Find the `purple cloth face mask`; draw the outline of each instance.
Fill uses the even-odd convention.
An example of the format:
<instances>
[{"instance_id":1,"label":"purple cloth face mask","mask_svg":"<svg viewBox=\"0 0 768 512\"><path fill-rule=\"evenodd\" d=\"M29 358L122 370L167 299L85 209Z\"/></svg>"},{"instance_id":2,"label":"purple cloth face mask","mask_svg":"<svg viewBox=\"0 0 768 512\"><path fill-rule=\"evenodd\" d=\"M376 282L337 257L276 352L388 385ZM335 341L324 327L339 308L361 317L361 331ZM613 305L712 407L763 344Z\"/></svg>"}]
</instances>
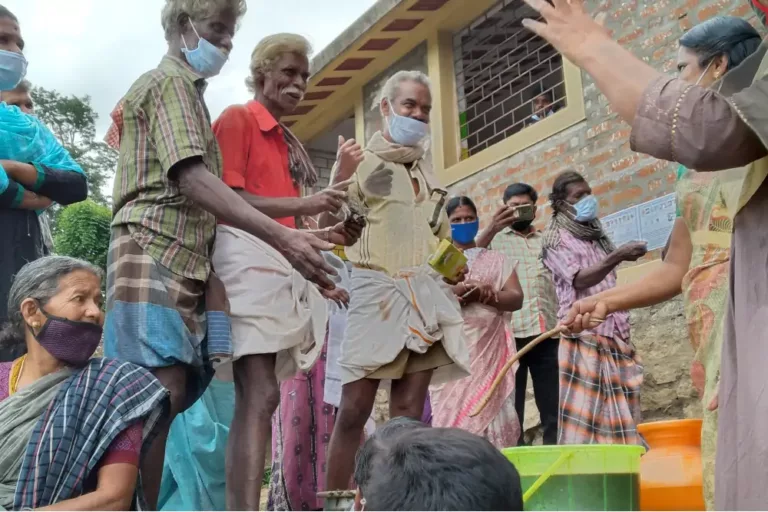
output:
<instances>
[{"instance_id":1,"label":"purple cloth face mask","mask_svg":"<svg viewBox=\"0 0 768 512\"><path fill-rule=\"evenodd\" d=\"M87 322L73 321L47 314L43 311L46 318L45 323L35 338L42 347L58 360L68 365L76 367L82 367L89 361L100 343L103 329L100 325Z\"/></svg>"}]
</instances>

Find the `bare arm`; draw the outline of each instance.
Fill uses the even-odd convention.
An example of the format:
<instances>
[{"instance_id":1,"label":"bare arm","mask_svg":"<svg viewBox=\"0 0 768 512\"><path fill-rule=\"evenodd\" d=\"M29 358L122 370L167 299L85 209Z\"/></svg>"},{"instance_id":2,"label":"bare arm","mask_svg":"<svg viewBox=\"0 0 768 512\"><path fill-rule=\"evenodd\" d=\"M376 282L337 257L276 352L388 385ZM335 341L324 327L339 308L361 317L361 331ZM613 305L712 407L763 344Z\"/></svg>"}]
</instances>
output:
<instances>
[{"instance_id":1,"label":"bare arm","mask_svg":"<svg viewBox=\"0 0 768 512\"><path fill-rule=\"evenodd\" d=\"M524 19L524 25L548 41L567 58L591 75L616 112L633 127L631 142L633 150L667 160L675 161L698 170L721 170L745 165L766 155L766 150L760 140L730 107L726 99L715 92L674 79L667 78L613 40L604 28L590 16L584 5L584 0L555 1L553 6L543 0L526 0L530 5L542 14L545 23Z\"/></svg>"},{"instance_id":2,"label":"bare arm","mask_svg":"<svg viewBox=\"0 0 768 512\"><path fill-rule=\"evenodd\" d=\"M236 189L235 192L251 206L272 219L308 215L304 206L301 198L282 197L282 198L265 197L253 195L241 189Z\"/></svg>"},{"instance_id":3,"label":"bare arm","mask_svg":"<svg viewBox=\"0 0 768 512\"><path fill-rule=\"evenodd\" d=\"M308 234L286 228L249 205L244 199L209 171L200 157L184 159L171 169L170 177L178 179L181 193L227 224L247 232L265 241L285 256L288 260L303 276L331 290L334 286L326 274L335 272L320 255L319 251L332 249L333 245Z\"/></svg>"},{"instance_id":4,"label":"bare arm","mask_svg":"<svg viewBox=\"0 0 768 512\"><path fill-rule=\"evenodd\" d=\"M670 240L670 247L665 259L641 281L616 287L576 302L562 321L573 333L597 327L613 312L651 306L666 301L681 293L682 281L690 266L692 250L690 235L682 219L677 219Z\"/></svg>"},{"instance_id":5,"label":"bare arm","mask_svg":"<svg viewBox=\"0 0 768 512\"><path fill-rule=\"evenodd\" d=\"M89 511L112 510L130 510L138 476L138 469L135 465L124 463L107 465L98 470L98 481L96 490L78 497L62 501L47 507L39 509L45 511L70 511L74 510Z\"/></svg>"},{"instance_id":6,"label":"bare arm","mask_svg":"<svg viewBox=\"0 0 768 512\"><path fill-rule=\"evenodd\" d=\"M620 257L620 254L614 251L597 264L585 269L581 269L575 276L573 280L573 285L575 289L582 290L590 288L599 284L623 261Z\"/></svg>"},{"instance_id":7,"label":"bare arm","mask_svg":"<svg viewBox=\"0 0 768 512\"><path fill-rule=\"evenodd\" d=\"M476 239L476 246L483 248L488 248L495 237L495 236L501 231L491 224L484 229Z\"/></svg>"},{"instance_id":8,"label":"bare arm","mask_svg":"<svg viewBox=\"0 0 768 512\"><path fill-rule=\"evenodd\" d=\"M524 298L524 294L516 272L514 270L504 285L495 298L487 304L501 311L508 312L513 312L521 309Z\"/></svg>"},{"instance_id":9,"label":"bare arm","mask_svg":"<svg viewBox=\"0 0 768 512\"><path fill-rule=\"evenodd\" d=\"M640 281L619 286L596 295L592 298L598 301L604 301L608 309L608 313L651 306L667 301L681 293L682 281L690 266L692 251L692 245L689 232L683 220L678 218L675 222L670 239L669 250L664 260L652 271Z\"/></svg>"}]
</instances>

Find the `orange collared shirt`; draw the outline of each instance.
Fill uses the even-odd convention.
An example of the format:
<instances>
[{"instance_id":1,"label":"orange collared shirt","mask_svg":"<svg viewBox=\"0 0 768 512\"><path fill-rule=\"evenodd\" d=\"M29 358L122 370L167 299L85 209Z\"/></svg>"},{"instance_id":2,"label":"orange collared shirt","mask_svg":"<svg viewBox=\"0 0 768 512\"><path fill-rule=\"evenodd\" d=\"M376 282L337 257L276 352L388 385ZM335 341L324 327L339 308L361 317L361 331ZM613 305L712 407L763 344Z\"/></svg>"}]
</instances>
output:
<instances>
[{"instance_id":1,"label":"orange collared shirt","mask_svg":"<svg viewBox=\"0 0 768 512\"><path fill-rule=\"evenodd\" d=\"M235 105L227 108L213 124L213 130L219 144L223 158L223 181L232 188L245 190L249 194L265 197L299 197L300 193L299 189L291 178L289 167L288 148L284 138L283 130L277 121L260 102L253 100L244 105ZM288 227L296 228L295 219L291 217L274 220Z\"/></svg>"}]
</instances>

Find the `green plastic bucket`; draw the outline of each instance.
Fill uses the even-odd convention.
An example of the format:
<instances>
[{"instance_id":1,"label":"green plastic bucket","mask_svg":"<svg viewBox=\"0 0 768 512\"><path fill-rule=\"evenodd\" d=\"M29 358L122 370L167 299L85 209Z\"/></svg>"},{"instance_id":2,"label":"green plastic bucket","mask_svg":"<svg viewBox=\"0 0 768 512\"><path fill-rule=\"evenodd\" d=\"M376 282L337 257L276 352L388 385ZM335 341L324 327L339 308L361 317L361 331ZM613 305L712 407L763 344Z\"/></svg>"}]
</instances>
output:
<instances>
[{"instance_id":1,"label":"green plastic bucket","mask_svg":"<svg viewBox=\"0 0 768 512\"><path fill-rule=\"evenodd\" d=\"M642 446L630 445L563 445L508 448L501 452L514 464L520 475L524 496L525 510L536 511L577 510L619 510L634 511L639 510L640 458L646 451Z\"/></svg>"}]
</instances>

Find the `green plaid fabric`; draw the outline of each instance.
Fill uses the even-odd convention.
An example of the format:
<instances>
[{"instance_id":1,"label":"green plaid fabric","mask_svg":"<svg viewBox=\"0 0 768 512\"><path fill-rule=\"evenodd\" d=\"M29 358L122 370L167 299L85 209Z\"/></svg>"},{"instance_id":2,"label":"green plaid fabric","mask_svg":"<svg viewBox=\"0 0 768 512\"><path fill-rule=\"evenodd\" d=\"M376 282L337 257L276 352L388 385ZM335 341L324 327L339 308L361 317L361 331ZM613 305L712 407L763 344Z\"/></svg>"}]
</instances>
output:
<instances>
[{"instance_id":1,"label":"green plaid fabric","mask_svg":"<svg viewBox=\"0 0 768 512\"><path fill-rule=\"evenodd\" d=\"M518 263L516 270L524 295L524 301L521 310L514 312L512 316L512 325L515 337L520 338L537 336L555 327L557 323L557 303L554 285L550 273L542 264L540 257L543 238L541 233L535 231L526 236L518 234L510 229L506 229L494 237L490 248L500 252L511 261Z\"/></svg>"},{"instance_id":2,"label":"green plaid fabric","mask_svg":"<svg viewBox=\"0 0 768 512\"><path fill-rule=\"evenodd\" d=\"M216 226L215 217L194 204L180 192L178 183L169 177L169 172L176 163L192 157L201 157L211 173L218 177L222 176L222 157L211 127L210 115L204 101L205 80L180 60L166 55L157 68L145 74L136 81L123 99L123 125L120 143L120 153L113 194L114 214L113 226L127 226L136 242L159 263L173 272L184 277L205 281L210 271L210 257Z\"/></svg>"}]
</instances>

